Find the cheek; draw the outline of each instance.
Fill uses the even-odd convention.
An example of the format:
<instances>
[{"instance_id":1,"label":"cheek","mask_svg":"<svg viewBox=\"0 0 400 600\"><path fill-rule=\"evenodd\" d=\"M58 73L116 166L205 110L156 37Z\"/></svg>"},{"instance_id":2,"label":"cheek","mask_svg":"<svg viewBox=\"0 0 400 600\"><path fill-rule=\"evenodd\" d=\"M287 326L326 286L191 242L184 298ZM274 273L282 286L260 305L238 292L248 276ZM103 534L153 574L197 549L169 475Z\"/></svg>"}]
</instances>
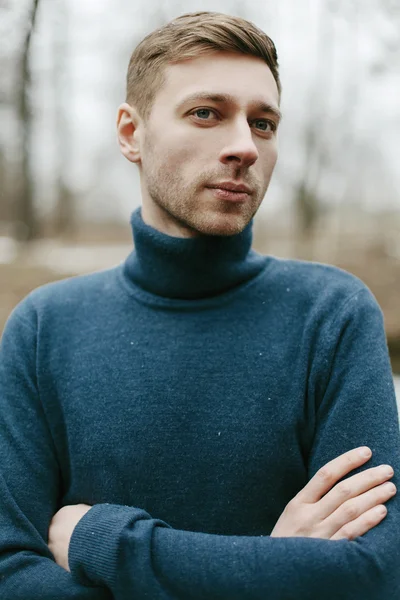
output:
<instances>
[{"instance_id":1,"label":"cheek","mask_svg":"<svg viewBox=\"0 0 400 600\"><path fill-rule=\"evenodd\" d=\"M265 148L263 154L262 152L263 160L263 164L268 166L270 170L274 168L277 161L278 155L278 150L277 141L275 140L271 140L270 145L266 148Z\"/></svg>"},{"instance_id":2,"label":"cheek","mask_svg":"<svg viewBox=\"0 0 400 600\"><path fill-rule=\"evenodd\" d=\"M275 147L275 151L272 158L272 164L274 168L275 166L275 165L278 159L278 151L277 147Z\"/></svg>"},{"instance_id":3,"label":"cheek","mask_svg":"<svg viewBox=\"0 0 400 600\"><path fill-rule=\"evenodd\" d=\"M185 173L193 173L198 167L198 162L196 159L197 150L191 145L174 145L173 147L170 145L164 148L164 152L158 152L159 161L161 161L162 169L170 171L171 170L175 171L176 176L179 172L181 177L185 177Z\"/></svg>"}]
</instances>

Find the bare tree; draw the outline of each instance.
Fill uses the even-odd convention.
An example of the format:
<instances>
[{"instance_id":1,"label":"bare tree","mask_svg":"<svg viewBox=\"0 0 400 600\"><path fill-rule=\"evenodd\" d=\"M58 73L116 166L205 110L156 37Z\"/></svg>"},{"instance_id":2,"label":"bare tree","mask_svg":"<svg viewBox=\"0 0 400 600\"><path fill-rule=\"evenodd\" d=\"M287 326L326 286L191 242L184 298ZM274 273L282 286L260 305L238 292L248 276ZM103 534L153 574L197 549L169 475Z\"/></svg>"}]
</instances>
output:
<instances>
[{"instance_id":1,"label":"bare tree","mask_svg":"<svg viewBox=\"0 0 400 600\"><path fill-rule=\"evenodd\" d=\"M318 60L314 80L311 85L309 105L312 109L312 113L304 131L304 163L303 174L295 189L295 203L298 229L298 244L297 253L308 258L312 258L314 237L316 227L321 210L320 193L320 183L326 169L329 165L329 155L324 137L324 130L326 125L328 100L332 83L331 78L333 58L334 40L331 21L332 17L331 12L335 7L334 1L327 4L322 4L320 9L319 26L319 41L317 50Z\"/></svg>"},{"instance_id":2,"label":"bare tree","mask_svg":"<svg viewBox=\"0 0 400 600\"><path fill-rule=\"evenodd\" d=\"M57 174L56 203L54 213L54 225L55 233L59 235L70 234L74 231L75 223L75 212L74 195L71 190L65 172L71 153L71 134L67 114L66 99L70 97L71 91L67 92L66 80L68 76L68 61L67 57L69 29L69 15L66 0L59 0L52 5L55 9L54 22L53 54L54 58L52 76L52 85L54 92L56 111L55 123L56 127L57 153L58 159L56 168Z\"/></svg>"},{"instance_id":3,"label":"bare tree","mask_svg":"<svg viewBox=\"0 0 400 600\"><path fill-rule=\"evenodd\" d=\"M28 241L38 236L38 224L35 214L33 198L33 180L30 159L30 146L32 131L32 114L30 98L31 87L30 54L32 36L35 26L38 8L39 4L39 0L33 0L29 10L28 21L23 47L22 55L20 65L20 83L18 93L18 113L20 124L22 131L22 144L21 179L16 209L16 219L18 223L17 236Z\"/></svg>"}]
</instances>

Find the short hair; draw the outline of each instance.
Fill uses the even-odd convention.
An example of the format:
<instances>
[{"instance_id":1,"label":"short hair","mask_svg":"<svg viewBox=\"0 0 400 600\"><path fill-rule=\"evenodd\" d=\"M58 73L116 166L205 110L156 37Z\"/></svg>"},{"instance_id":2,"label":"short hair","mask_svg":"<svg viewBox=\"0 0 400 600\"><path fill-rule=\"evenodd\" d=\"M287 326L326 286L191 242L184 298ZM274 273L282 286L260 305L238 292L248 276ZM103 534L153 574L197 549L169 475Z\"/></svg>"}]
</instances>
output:
<instances>
[{"instance_id":1,"label":"short hair","mask_svg":"<svg viewBox=\"0 0 400 600\"><path fill-rule=\"evenodd\" d=\"M197 12L182 15L147 35L137 46L131 56L127 73L127 82L126 101L137 109L142 118L147 119L150 114L155 97L164 82L164 71L166 66L220 51L225 51L254 56L264 60L270 69L277 85L279 94L281 94L277 52L274 43L264 32L251 22L239 17L213 12Z\"/></svg>"}]
</instances>

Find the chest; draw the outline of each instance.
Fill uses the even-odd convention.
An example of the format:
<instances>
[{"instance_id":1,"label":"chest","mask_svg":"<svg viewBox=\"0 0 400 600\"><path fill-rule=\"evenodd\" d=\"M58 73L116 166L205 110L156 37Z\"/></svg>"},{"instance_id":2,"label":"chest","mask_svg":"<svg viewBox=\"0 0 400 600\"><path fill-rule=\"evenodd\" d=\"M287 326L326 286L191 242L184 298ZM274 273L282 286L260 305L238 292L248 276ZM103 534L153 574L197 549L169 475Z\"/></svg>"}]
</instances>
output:
<instances>
[{"instance_id":1,"label":"chest","mask_svg":"<svg viewBox=\"0 0 400 600\"><path fill-rule=\"evenodd\" d=\"M308 434L300 375L282 363L283 351L272 344L267 331L261 336L222 317L217 326L214 318L194 322L180 318L167 327L165 321L154 320L150 328L127 329L116 336L97 336L96 340L89 339L65 362L68 366L58 378L57 400L63 408L59 454L63 457L63 472L65 483L65 502L107 502L139 506L176 527L224 533L268 532L289 500L302 485L306 477L304 457Z\"/></svg>"}]
</instances>

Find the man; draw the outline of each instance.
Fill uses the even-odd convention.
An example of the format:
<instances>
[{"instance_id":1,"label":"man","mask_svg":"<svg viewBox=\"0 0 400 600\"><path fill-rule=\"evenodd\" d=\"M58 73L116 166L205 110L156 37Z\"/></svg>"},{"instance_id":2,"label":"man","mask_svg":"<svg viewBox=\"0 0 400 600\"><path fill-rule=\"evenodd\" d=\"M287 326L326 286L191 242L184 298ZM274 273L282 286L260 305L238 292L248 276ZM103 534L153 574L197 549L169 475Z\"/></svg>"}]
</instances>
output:
<instances>
[{"instance_id":1,"label":"man","mask_svg":"<svg viewBox=\"0 0 400 600\"><path fill-rule=\"evenodd\" d=\"M390 478L400 466L398 418L381 314L373 296L358 279L333 267L261 256L251 250L251 221L266 192L277 158L277 133L280 117L280 85L274 44L263 32L244 20L210 12L182 16L146 38L133 53L128 72L127 102L118 109L118 131L122 154L140 168L143 206L132 217L135 249L121 267L49 285L30 294L13 313L4 332L1 363L0 593L3 600L175 598L271 599L398 599L400 591L400 505Z\"/></svg>"}]
</instances>

